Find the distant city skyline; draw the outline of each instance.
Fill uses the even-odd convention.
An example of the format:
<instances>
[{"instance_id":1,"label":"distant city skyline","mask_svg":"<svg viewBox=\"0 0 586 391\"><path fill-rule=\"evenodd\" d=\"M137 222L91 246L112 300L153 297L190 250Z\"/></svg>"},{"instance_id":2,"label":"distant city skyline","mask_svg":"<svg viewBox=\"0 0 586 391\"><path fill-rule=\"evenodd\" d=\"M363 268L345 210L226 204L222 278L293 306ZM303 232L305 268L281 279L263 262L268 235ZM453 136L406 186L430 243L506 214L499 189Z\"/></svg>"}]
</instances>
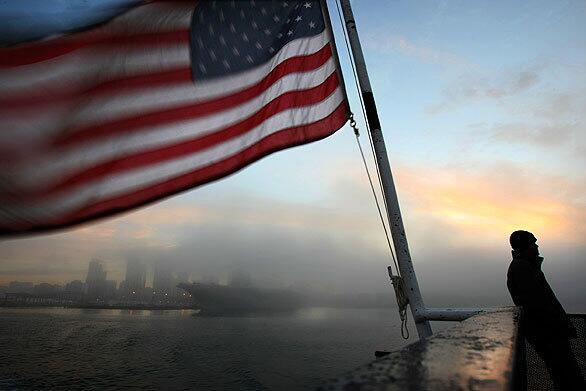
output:
<instances>
[{"instance_id":1,"label":"distant city skyline","mask_svg":"<svg viewBox=\"0 0 586 391\"><path fill-rule=\"evenodd\" d=\"M35 281L27 281L15 279L0 282L0 288L6 288L11 285L18 286L22 285L24 290L32 290L35 285L44 284L49 284L64 287L69 284L79 282L87 286L92 286L109 283L110 284L115 283L116 290L120 288L121 284L131 280L129 288L142 289L146 288L167 291L171 291L175 280L182 282L188 282L190 277L190 273L174 273L174 271L162 262L157 262L151 267L145 263L138 260L133 260L127 261L126 274L119 280L108 279L108 270L104 261L99 259L93 259L88 262L88 268L85 273L75 279L71 280ZM153 277L147 280L148 270L153 272L149 274ZM206 278L216 281L218 277L211 277L207 276Z\"/></svg>"}]
</instances>

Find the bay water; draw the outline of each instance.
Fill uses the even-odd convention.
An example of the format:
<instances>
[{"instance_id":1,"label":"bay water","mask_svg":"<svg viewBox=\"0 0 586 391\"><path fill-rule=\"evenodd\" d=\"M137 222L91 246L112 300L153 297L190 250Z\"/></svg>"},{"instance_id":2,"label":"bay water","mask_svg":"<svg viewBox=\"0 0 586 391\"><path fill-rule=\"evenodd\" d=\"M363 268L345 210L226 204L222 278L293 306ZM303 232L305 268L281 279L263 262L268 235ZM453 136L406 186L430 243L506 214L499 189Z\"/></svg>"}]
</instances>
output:
<instances>
[{"instance_id":1,"label":"bay water","mask_svg":"<svg viewBox=\"0 0 586 391\"><path fill-rule=\"evenodd\" d=\"M314 389L323 381L342 374L374 359L374 350L395 350L416 339L415 326L410 322L411 339L407 341L401 338L399 314L393 309L351 309L309 308L285 315L250 317L199 317L191 311L149 311L48 308L0 308L0 390L99 390L103 389L178 390L297 390Z\"/></svg>"}]
</instances>

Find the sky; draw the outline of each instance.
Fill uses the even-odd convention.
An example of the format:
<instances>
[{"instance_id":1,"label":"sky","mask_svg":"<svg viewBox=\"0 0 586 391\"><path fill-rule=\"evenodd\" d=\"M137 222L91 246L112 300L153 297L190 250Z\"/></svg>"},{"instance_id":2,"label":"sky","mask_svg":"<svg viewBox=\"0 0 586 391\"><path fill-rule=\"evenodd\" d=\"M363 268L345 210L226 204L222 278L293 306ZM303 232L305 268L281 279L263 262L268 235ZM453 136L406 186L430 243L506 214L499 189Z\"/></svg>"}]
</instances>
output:
<instances>
[{"instance_id":1,"label":"sky","mask_svg":"<svg viewBox=\"0 0 586 391\"><path fill-rule=\"evenodd\" d=\"M582 288L586 271L586 72L586 4L582 1L481 2L356 0L352 3L394 175L413 261L425 302L436 306L511 305L505 283L510 254L507 237L516 228L534 231L545 259L543 270L564 306L571 311L586 311L586 294ZM273 154L229 177L132 212L60 232L0 241L0 286L15 280L58 283L85 278L89 261L94 258L105 260L110 279L122 280L127 259L169 263L172 268L191 272L194 279L215 275L224 281L234 270L249 273L257 283L269 286L288 286L320 292L373 293L390 290L386 269L390 256L352 130L347 126L323 141ZM120 1L35 1L16 2L0 1L0 35L5 43L71 27L119 11ZM369 145L334 1L328 0L350 102L362 133L361 144Z\"/></svg>"}]
</instances>

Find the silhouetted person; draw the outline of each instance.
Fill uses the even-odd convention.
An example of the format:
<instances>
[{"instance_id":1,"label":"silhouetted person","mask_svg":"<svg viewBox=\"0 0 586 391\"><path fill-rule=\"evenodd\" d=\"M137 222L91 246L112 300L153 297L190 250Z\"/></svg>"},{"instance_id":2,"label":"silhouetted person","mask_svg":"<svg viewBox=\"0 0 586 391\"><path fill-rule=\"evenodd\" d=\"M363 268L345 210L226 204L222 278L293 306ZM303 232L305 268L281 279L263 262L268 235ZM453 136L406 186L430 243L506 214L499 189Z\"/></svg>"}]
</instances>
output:
<instances>
[{"instance_id":1,"label":"silhouetted person","mask_svg":"<svg viewBox=\"0 0 586 391\"><path fill-rule=\"evenodd\" d=\"M557 299L541 270L543 259L539 254L537 240L532 233L525 231L514 231L510 237L513 259L508 269L507 284L510 293L515 304L523 308L522 317L522 325L526 338L546 364L551 377L557 390L586 390L586 386L575 358L570 348L569 338L576 338L576 331L562 306Z\"/></svg>"}]
</instances>

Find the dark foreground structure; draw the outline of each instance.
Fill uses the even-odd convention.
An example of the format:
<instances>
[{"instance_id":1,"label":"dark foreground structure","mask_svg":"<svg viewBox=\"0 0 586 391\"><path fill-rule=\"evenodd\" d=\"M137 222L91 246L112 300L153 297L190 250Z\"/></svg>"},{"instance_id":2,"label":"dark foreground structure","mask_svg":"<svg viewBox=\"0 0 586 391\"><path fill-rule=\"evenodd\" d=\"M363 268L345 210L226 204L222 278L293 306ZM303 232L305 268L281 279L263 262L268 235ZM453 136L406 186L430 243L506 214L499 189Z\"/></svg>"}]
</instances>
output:
<instances>
[{"instance_id":1,"label":"dark foreground structure","mask_svg":"<svg viewBox=\"0 0 586 391\"><path fill-rule=\"evenodd\" d=\"M511 390L554 390L553 384L543 362L530 345L526 343L521 322L520 310L516 308L507 308L500 310L474 316L449 329L417 342L346 374L337 379L333 379L320 386L318 390ZM586 315L572 314L570 318L577 331L577 338L571 340L571 345L583 375L586 375Z\"/></svg>"}]
</instances>

